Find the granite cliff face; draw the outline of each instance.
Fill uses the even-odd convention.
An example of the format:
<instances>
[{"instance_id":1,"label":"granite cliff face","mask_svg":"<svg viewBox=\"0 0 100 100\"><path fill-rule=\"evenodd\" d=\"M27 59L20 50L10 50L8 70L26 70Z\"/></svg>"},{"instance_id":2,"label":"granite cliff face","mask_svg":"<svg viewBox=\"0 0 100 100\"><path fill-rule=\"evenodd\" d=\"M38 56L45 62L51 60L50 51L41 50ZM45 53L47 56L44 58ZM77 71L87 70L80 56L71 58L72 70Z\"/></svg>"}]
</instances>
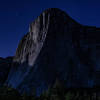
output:
<instances>
[{"instance_id":1,"label":"granite cliff face","mask_svg":"<svg viewBox=\"0 0 100 100\"><path fill-rule=\"evenodd\" d=\"M30 24L29 31L30 32L26 34L22 40L21 40L17 50L16 53L14 60L15 62L22 63L26 61L27 60L28 60L28 64L31 66L33 66L36 58L37 58L37 56L39 53L43 45L43 43L45 39L49 26L49 20L50 14L46 12L45 12L39 16L34 22Z\"/></svg>"},{"instance_id":2,"label":"granite cliff face","mask_svg":"<svg viewBox=\"0 0 100 100\"><path fill-rule=\"evenodd\" d=\"M100 34L100 30L99 28L86 26L81 25L68 16L66 13L56 8L50 8L52 9L48 9L41 14L35 21L30 24L29 31L22 39L20 42L13 60L13 64L7 79L6 84L9 86L16 88L21 92L26 92L31 93L32 86L33 87L35 87L37 91L37 95L41 93L55 82L56 78L60 80L64 83L66 87L92 87L95 85L100 84L96 75L99 74L100 69L99 62L100 57L99 53L100 45L99 47L100 42L100 38L99 40Z\"/></svg>"}]
</instances>

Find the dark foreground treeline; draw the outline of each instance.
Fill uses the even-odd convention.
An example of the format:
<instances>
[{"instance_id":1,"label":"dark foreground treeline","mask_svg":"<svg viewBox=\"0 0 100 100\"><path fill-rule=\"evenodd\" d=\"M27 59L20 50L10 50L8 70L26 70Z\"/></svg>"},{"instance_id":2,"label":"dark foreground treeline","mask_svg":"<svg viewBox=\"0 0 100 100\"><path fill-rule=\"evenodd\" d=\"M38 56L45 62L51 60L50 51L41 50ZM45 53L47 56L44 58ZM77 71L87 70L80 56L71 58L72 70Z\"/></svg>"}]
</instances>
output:
<instances>
[{"instance_id":1,"label":"dark foreground treeline","mask_svg":"<svg viewBox=\"0 0 100 100\"><path fill-rule=\"evenodd\" d=\"M17 90L10 88L4 86L0 88L0 100L100 100L100 90L99 86L97 89L97 87L93 88L75 88L77 89L73 88L66 89L60 84L58 83L60 82L56 82L56 84L51 88L50 88L39 96L38 98L36 95L35 90L33 90L33 92L31 96L30 96L25 93L21 95L19 93Z\"/></svg>"}]
</instances>

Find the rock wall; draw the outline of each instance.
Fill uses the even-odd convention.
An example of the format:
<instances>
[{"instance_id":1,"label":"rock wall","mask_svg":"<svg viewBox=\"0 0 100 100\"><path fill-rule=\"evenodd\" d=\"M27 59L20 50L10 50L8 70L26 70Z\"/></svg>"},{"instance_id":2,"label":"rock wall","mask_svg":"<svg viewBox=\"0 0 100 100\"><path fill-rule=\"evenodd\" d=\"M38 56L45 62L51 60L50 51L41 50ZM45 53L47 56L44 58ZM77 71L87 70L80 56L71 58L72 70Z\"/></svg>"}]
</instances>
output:
<instances>
[{"instance_id":1,"label":"rock wall","mask_svg":"<svg viewBox=\"0 0 100 100\"><path fill-rule=\"evenodd\" d=\"M56 8L50 8L52 9L48 9L41 14L35 21L30 24L29 31L23 38L20 42L15 55L13 62L18 64L13 65L13 67L10 72L8 78L6 82L7 85L16 88L21 92L25 92L31 93L32 86L33 87L35 87L37 91L37 94L40 94L46 89L54 83L56 79L60 80L64 83L66 87L92 87L98 83L97 81L97 77L95 73L100 70L99 63L99 47L100 41L99 39L100 29L95 27L84 26L78 23L71 18L64 12Z\"/></svg>"}]
</instances>

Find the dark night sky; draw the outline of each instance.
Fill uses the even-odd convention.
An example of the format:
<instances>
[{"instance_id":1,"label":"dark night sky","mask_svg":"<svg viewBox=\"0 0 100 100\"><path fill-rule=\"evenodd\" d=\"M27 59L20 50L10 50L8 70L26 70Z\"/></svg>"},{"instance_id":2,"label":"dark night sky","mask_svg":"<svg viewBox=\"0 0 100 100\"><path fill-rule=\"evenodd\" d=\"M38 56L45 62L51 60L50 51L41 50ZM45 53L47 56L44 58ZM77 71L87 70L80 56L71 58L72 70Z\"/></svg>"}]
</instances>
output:
<instances>
[{"instance_id":1,"label":"dark night sky","mask_svg":"<svg viewBox=\"0 0 100 100\"><path fill-rule=\"evenodd\" d=\"M15 51L19 42L19 41L22 37L22 36L28 32L29 23L34 20L37 16L39 16L42 11L48 8L59 8L63 10L68 14L74 19L80 23L84 25L88 25L100 27L100 0L48 0L27 0L0 0L0 56L3 57L11 56L15 54Z\"/></svg>"}]
</instances>

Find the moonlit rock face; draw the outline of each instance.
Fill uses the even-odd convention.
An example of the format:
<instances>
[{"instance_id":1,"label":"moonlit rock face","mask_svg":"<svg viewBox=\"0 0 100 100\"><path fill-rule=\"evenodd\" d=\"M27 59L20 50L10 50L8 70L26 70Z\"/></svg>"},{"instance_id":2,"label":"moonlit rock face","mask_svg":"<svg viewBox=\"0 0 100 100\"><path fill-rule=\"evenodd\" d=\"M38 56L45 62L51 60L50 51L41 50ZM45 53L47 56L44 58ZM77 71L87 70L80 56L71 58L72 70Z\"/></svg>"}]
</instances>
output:
<instances>
[{"instance_id":1,"label":"moonlit rock face","mask_svg":"<svg viewBox=\"0 0 100 100\"><path fill-rule=\"evenodd\" d=\"M14 62L23 63L28 60L28 64L31 66L35 64L34 63L43 45L43 43L45 40L49 25L49 19L50 15L49 14L47 15L46 16L44 12L43 14L40 14L42 15L38 17L35 21L31 23L29 29L29 33L26 34L20 42L20 43L16 52L15 59L14 57Z\"/></svg>"},{"instance_id":2,"label":"moonlit rock face","mask_svg":"<svg viewBox=\"0 0 100 100\"><path fill-rule=\"evenodd\" d=\"M30 24L29 31L22 39L19 44L13 62L14 63L9 73L8 78L6 82L7 85L18 89L21 93L23 92L27 92L30 94L32 90L32 87L35 87L36 89L37 94L40 94L55 82L56 79L58 79L65 84L66 87L92 87L99 84L100 86L100 79L96 76L100 76L100 46L100 28L85 26L82 25L78 23L71 18L64 12L60 10L55 8L50 8L52 9L48 9L41 14L35 21Z\"/></svg>"}]
</instances>

